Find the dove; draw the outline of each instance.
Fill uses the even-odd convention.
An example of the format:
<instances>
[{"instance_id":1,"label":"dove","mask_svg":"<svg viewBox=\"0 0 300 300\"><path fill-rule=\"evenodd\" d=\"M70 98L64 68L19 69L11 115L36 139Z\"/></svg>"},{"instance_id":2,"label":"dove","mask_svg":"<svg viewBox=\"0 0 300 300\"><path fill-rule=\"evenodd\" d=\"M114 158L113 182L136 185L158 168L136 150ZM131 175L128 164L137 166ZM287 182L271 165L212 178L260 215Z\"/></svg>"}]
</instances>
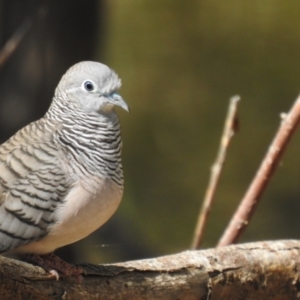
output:
<instances>
[{"instance_id":1,"label":"dove","mask_svg":"<svg viewBox=\"0 0 300 300\"><path fill-rule=\"evenodd\" d=\"M90 61L84 61L74 65L63 75L56 89L49 109L42 118L24 127L0 146L0 252L22 255L27 255L32 260L50 270L52 260L56 268L59 264L53 253L56 249L75 242L85 237L103 225L115 212L122 198L124 185L121 155L122 145L119 119L113 107L119 107L129 112L128 106L118 92L121 86L121 81L116 73L104 64ZM58 270L67 274L78 273L74 268L68 269L64 263Z\"/></svg>"}]
</instances>

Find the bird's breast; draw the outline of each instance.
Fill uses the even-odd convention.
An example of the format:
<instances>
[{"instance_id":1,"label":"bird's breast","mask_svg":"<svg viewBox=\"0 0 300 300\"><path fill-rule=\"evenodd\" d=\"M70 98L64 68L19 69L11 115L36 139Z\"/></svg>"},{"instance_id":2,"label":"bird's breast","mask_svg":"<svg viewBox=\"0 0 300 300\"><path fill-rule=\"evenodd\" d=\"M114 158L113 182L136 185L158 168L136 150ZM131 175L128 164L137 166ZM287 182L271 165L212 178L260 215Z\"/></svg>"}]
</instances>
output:
<instances>
[{"instance_id":1,"label":"bird's breast","mask_svg":"<svg viewBox=\"0 0 300 300\"><path fill-rule=\"evenodd\" d=\"M122 198L122 189L111 180L98 178L90 178L87 180L80 180L71 188L64 201L57 209L55 216L55 223L49 230L49 234L40 240L21 247L20 252L31 252L41 254L45 254L53 251L58 248L77 241L85 237L97 229L102 225L110 218L117 208Z\"/></svg>"}]
</instances>

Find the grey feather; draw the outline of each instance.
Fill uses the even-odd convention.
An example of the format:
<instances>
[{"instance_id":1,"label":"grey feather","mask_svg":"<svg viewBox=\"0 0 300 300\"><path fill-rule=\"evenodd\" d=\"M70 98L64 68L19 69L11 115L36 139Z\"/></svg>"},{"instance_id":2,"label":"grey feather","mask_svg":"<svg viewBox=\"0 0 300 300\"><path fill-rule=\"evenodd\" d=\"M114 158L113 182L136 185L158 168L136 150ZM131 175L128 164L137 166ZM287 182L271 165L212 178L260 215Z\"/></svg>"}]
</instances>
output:
<instances>
[{"instance_id":1,"label":"grey feather","mask_svg":"<svg viewBox=\"0 0 300 300\"><path fill-rule=\"evenodd\" d=\"M68 70L59 83L49 110L43 118L30 124L22 129L6 142L0 146L0 252L12 251L19 252L35 252L41 254L51 252L56 248L75 241L85 236L100 226L107 220L117 207L121 199L123 190L123 175L121 161L121 142L119 120L113 108L116 104L128 111L128 106L117 92L122 83L114 71L102 64L94 62L83 62L77 64Z\"/></svg>"}]
</instances>

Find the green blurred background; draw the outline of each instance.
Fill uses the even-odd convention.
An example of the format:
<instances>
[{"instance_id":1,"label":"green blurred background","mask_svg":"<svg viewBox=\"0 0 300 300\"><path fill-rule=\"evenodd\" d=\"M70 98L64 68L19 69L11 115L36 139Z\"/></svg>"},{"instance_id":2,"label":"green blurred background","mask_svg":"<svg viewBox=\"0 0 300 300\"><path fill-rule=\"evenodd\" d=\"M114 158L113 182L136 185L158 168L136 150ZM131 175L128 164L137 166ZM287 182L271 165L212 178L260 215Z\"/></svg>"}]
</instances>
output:
<instances>
[{"instance_id":1,"label":"green blurred background","mask_svg":"<svg viewBox=\"0 0 300 300\"><path fill-rule=\"evenodd\" d=\"M7 88L9 65L14 65L14 72L20 73L20 67L28 77L28 58L15 58L25 53L25 44L33 40L38 50L42 44L48 60L41 59L35 65L46 64L44 73L48 79L46 88L40 88L39 98L41 110L36 114L30 113L24 108L33 106L30 101L16 114L17 103L12 109L3 99L13 99L2 93L0 103L0 125L7 130L2 135L4 140L17 129L45 112L59 78L70 64L85 59L101 61L116 70L123 82L121 94L131 107L130 115L120 110L123 141L123 161L125 177L125 193L120 208L110 221L94 234L83 240L58 252L72 261L106 262L167 254L189 249L201 202L207 185L211 166L215 160L230 97L238 93L242 98L239 109L240 128L231 145L202 247L214 247L224 230L253 177L280 123L280 113L288 111L300 90L300 70L299 66L300 42L300 1L260 1L172 0L108 0L104 1L74 1L82 6L75 14L73 1L65 1L64 14L60 3L43 1L49 12L46 20L31 35L1 71L0 78ZM300 134L296 132L271 183L268 188L249 227L241 241L251 241L292 238L299 239L300 213ZM51 41L43 30L52 30L55 25L63 43L67 44L58 57L52 49L60 42L53 33ZM32 87L41 86L45 80L40 72L33 79ZM67 35L60 34L70 18L74 19ZM4 123L3 118L11 122L12 113L19 122L11 126ZM78 47L82 52L70 60L70 56ZM62 14L60 26L56 18ZM74 34L74 46L69 49ZM38 5L42 1L30 1ZM6 39L2 37L2 46Z\"/></svg>"}]
</instances>

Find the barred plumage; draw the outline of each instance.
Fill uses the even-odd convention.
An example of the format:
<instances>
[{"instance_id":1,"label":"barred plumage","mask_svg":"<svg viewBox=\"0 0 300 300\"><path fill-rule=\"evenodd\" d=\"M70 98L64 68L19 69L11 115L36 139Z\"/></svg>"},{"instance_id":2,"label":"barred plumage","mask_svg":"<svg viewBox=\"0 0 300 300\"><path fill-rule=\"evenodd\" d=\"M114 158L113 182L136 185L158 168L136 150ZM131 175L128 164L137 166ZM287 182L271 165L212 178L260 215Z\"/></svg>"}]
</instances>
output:
<instances>
[{"instance_id":1,"label":"barred plumage","mask_svg":"<svg viewBox=\"0 0 300 300\"><path fill-rule=\"evenodd\" d=\"M62 78L57 88L51 105L45 117L26 126L6 142L0 146L0 252L12 251L16 252L45 254L53 251L57 248L82 238L101 226L113 214L121 199L123 191L123 174L121 162L121 141L119 120L113 108L115 104L128 111L127 105L117 92L120 87L121 83L116 74L105 65L93 62L81 62L70 68Z\"/></svg>"}]
</instances>

